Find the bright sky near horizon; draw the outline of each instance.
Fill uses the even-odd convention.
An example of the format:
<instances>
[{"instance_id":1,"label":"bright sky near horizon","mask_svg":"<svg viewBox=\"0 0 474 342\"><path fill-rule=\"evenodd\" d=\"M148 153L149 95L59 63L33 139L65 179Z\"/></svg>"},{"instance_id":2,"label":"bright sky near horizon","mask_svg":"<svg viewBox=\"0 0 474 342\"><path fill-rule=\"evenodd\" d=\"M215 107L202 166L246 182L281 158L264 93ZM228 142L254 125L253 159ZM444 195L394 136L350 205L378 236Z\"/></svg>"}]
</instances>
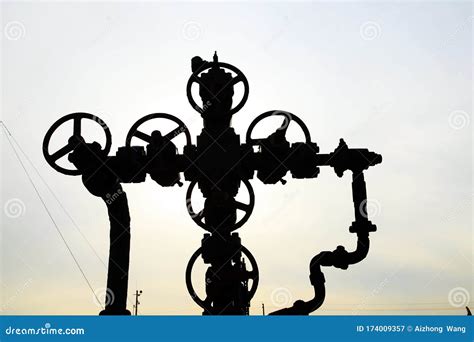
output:
<instances>
[{"instance_id":1,"label":"bright sky near horizon","mask_svg":"<svg viewBox=\"0 0 474 342\"><path fill-rule=\"evenodd\" d=\"M187 124L194 138L201 130L202 121L186 100L185 88L190 72L190 60L195 54L209 60L217 49L220 60L234 65L243 71L251 84L249 100L232 122L242 139L250 122L259 114L272 109L288 110L304 120L323 153L332 152L342 137L350 147L367 148L383 155L384 162L366 172L371 218L379 230L371 235L371 249L366 260L344 271L333 268L324 269L328 297L316 314L466 314L460 305L474 302L474 287L472 209L472 2L352 2L348 3L298 2L253 3L77 2L1 2L1 116L20 145L90 243L91 248L25 159L29 171L97 294L105 287L108 242L108 221L105 205L86 191L79 178L59 174L45 162L40 148L47 129L62 116L79 110L99 115L112 130L113 153L124 144L127 131L136 120L149 113L164 112L176 115ZM338 179L331 168L323 168L317 180L294 180L287 176L288 185L266 186L256 179L252 180L257 201L251 219L239 231L243 244L256 256L260 271L260 286L252 303L251 314L261 314L261 303L265 303L267 313L298 299L310 299L313 291L308 278L310 259L319 252L343 245L349 250L355 248L356 236L347 231L353 219L350 174ZM3 314L96 314L100 309L17 161L3 131L1 139L1 308ZM141 314L201 314L185 289L184 271L190 255L199 247L203 232L187 215L185 199L186 188L161 188L148 178L147 183L124 185L131 209L132 229L129 300L135 289L143 289ZM204 265L197 268L196 286L203 284ZM297 130L290 133L294 141L302 140Z\"/></svg>"}]
</instances>

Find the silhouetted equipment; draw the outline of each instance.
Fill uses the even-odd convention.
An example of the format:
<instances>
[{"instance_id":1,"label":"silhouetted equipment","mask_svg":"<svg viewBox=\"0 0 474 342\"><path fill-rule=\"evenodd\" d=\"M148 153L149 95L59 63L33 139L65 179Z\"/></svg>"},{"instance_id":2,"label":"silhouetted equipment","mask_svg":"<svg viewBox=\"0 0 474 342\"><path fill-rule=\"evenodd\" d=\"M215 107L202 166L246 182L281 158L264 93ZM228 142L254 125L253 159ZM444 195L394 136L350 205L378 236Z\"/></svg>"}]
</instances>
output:
<instances>
[{"instance_id":1,"label":"silhouetted equipment","mask_svg":"<svg viewBox=\"0 0 474 342\"><path fill-rule=\"evenodd\" d=\"M139 295L140 297L143 292L142 290L136 290L134 295L136 298L135 297L134 312L135 316L139 315L138 314L138 307L141 303L139 301Z\"/></svg>"},{"instance_id":2,"label":"silhouetted equipment","mask_svg":"<svg viewBox=\"0 0 474 342\"><path fill-rule=\"evenodd\" d=\"M364 259L369 250L369 233L377 230L368 218L366 186L363 171L383 161L381 156L366 149L351 149L341 138L339 146L330 154L320 154L316 143L312 142L309 130L299 117L287 111L275 110L262 113L251 123L245 136L245 143L240 143L240 137L231 126L231 119L246 103L249 92L249 84L244 74L233 65L219 62L215 53L212 63L197 57L192 58L192 72L186 88L189 103L203 118L204 127L193 145L190 133L183 122L171 114L159 113L147 115L133 124L126 138L125 146L119 148L115 156L109 156L111 136L108 126L98 117L88 113L75 113L67 115L55 122L44 138L43 149L46 160L57 171L70 175L81 175L83 183L90 193L103 199L107 206L110 222L110 246L107 287L114 297L100 314L131 314L126 308L129 262L130 236L130 221L127 198L120 184L144 182L147 175L161 186L182 185L181 177L190 182L186 197L186 206L193 221L206 231L199 247L191 257L185 272L186 285L194 301L203 308L204 315L245 315L249 313L250 302L257 289L259 278L259 270L255 259L249 250L243 246L237 230L249 219L255 204L255 197L250 181L255 176L265 184L287 183L283 178L289 171L293 178L302 179L317 178L321 166L331 166L340 178L346 170L352 172L352 190L355 218L348 231L357 234L357 248L351 253L340 245L333 251L321 252L312 259L309 267L311 283L314 289L314 297L308 301L298 300L290 307L271 313L276 314L307 315L321 306L325 297L325 281L321 266L332 266L343 269ZM50 138L56 129L70 119L73 123L73 132L65 146L51 153L49 149ZM103 147L96 142L87 141L82 135L81 122L88 119L96 121L104 131L107 140ZM192 269L199 256L208 267L205 276L205 299L198 296L192 283ZM253 130L263 119L282 116L282 125L266 137L252 137ZM169 119L178 126L164 135L159 129L149 133L143 131L142 124L153 119ZM290 144L286 136L288 126L294 122L304 132L305 141ZM205 200L203 208L196 209L191 202L193 190L197 186ZM178 152L173 140L182 133L187 138L182 154ZM242 183L250 198L247 203L235 200ZM234 86L242 84L244 88L242 99L234 105ZM69 169L58 165L57 161L66 155L75 168ZM193 87L199 85L200 106L193 97ZM133 144L134 138L146 142L146 147ZM138 306L138 293L136 293L135 314ZM250 263L249 271L246 261Z\"/></svg>"},{"instance_id":3,"label":"silhouetted equipment","mask_svg":"<svg viewBox=\"0 0 474 342\"><path fill-rule=\"evenodd\" d=\"M473 315L472 314L468 306L466 306L467 314L469 316Z\"/></svg>"}]
</instances>

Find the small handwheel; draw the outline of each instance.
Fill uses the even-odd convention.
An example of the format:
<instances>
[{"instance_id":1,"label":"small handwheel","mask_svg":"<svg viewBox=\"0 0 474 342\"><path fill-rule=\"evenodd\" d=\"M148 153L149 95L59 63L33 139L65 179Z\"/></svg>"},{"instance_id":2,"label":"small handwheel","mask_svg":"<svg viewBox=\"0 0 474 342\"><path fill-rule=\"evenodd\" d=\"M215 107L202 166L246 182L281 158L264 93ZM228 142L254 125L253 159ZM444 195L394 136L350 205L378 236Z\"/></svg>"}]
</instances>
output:
<instances>
[{"instance_id":1,"label":"small handwheel","mask_svg":"<svg viewBox=\"0 0 474 342\"><path fill-rule=\"evenodd\" d=\"M296 122L303 132L305 137L306 143L311 143L311 136L309 131L307 127L301 119L295 115L289 112L278 110L273 110L261 114L254 119L248 128L246 135L246 143L252 145L260 145L265 138L252 138L251 136L254 129L257 124L264 119L268 117L275 116L283 116L283 121L281 125L276 131L282 131L285 135L289 125L292 121Z\"/></svg>"},{"instance_id":2,"label":"small handwheel","mask_svg":"<svg viewBox=\"0 0 474 342\"><path fill-rule=\"evenodd\" d=\"M191 137L188 129L184 123L179 119L172 115L164 113L153 113L143 117L133 124L128 133L126 139L126 146L130 148L132 138L135 137L149 143L151 142L151 135L150 135L139 130L139 126L148 121L154 119L161 118L170 120L178 124L178 127L174 129L165 135L164 134L164 138L171 140L176 137L182 133L184 133L186 138L186 144L189 145L191 144Z\"/></svg>"},{"instance_id":3,"label":"small handwheel","mask_svg":"<svg viewBox=\"0 0 474 342\"><path fill-rule=\"evenodd\" d=\"M192 282L192 270L196 260L202 253L202 247L200 247L191 257L187 265L186 270L185 276L186 284L188 291L192 298L198 305L204 309L208 309L205 301L200 298L195 291ZM257 263L254 257L248 249L244 246L240 246L241 250L248 259L252 267L251 274L252 285L249 292L249 296L248 300L251 300L255 294L258 287L259 279L259 272Z\"/></svg>"},{"instance_id":4,"label":"small handwheel","mask_svg":"<svg viewBox=\"0 0 474 342\"><path fill-rule=\"evenodd\" d=\"M197 70L191 75L188 81L186 90L189 103L190 103L193 108L200 113L204 113L204 109L198 106L192 95L192 85L195 83L200 84L198 75L211 68L217 64L219 67L224 68L230 70L236 74L224 87L221 91L225 89L226 87L233 86L241 82L243 83L244 87L244 93L242 98L240 102L233 108L229 112L230 115L232 115L239 111L245 104L248 98L249 92L249 84L247 79L243 72L236 67L230 64L221 62L213 62L204 67ZM213 94L216 96L219 94Z\"/></svg>"},{"instance_id":5,"label":"small handwheel","mask_svg":"<svg viewBox=\"0 0 474 342\"><path fill-rule=\"evenodd\" d=\"M255 204L255 195L252 187L250 183L247 179L241 179L246 188L249 194L249 203L247 204L243 203L239 201L235 201L235 208L242 211L245 213L243 217L231 227L230 231L240 228L243 224L247 222L251 215ZM209 225L204 222L204 209L203 209L196 213L192 206L191 199L194 188L198 181L192 181L189 186L186 195L186 203L188 212L193 221L201 227L210 232L214 232L213 227Z\"/></svg>"},{"instance_id":6,"label":"small handwheel","mask_svg":"<svg viewBox=\"0 0 474 342\"><path fill-rule=\"evenodd\" d=\"M106 138L105 148L103 148L104 154L108 154L110 150L112 141L111 134L108 126L98 117L88 113L79 112L66 115L59 119L50 127L45 136L43 142L43 154L49 165L59 172L68 175L80 175L81 173L77 168L69 169L59 166L56 162L71 152L81 143L85 142L81 134L81 123L82 119L88 119L96 122L103 128ZM70 120L73 120L73 131L71 136L68 140L67 144L52 154L49 151L49 147L50 139L59 126Z\"/></svg>"}]
</instances>

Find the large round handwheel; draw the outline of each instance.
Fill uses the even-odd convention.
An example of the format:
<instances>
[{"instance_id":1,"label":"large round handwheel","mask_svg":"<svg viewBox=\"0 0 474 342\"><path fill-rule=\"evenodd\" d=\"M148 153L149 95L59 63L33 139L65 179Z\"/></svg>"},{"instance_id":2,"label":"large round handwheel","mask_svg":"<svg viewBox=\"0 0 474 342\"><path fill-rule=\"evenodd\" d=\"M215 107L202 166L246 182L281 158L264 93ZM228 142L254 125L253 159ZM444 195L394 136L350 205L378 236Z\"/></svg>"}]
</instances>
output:
<instances>
[{"instance_id":1,"label":"large round handwheel","mask_svg":"<svg viewBox=\"0 0 474 342\"><path fill-rule=\"evenodd\" d=\"M192 282L192 270L196 260L202 253L202 247L194 252L189 261L186 268L185 278L188 291L192 298L198 305L204 309L208 309L206 305L206 302L199 297L194 288ZM259 272L257 263L254 257L248 249L244 246L240 246L240 248L243 253L248 259L252 267L251 274L252 285L249 291L249 296L248 300L251 300L255 294L258 287L259 279Z\"/></svg>"},{"instance_id":2,"label":"large round handwheel","mask_svg":"<svg viewBox=\"0 0 474 342\"><path fill-rule=\"evenodd\" d=\"M83 119L91 120L96 122L103 128L106 138L105 146L103 149L104 154L108 154L110 151L112 140L111 134L108 126L98 117L88 113L79 112L66 115L58 120L50 127L45 136L43 142L43 153L45 158L49 165L59 172L68 175L81 175L80 171L76 168L68 169L58 165L57 161L71 152L80 144L86 142L82 136L81 123ZM49 153L49 146L52 135L60 126L70 120L73 120L73 130L72 134L65 145L54 153Z\"/></svg>"},{"instance_id":3,"label":"large round handwheel","mask_svg":"<svg viewBox=\"0 0 474 342\"><path fill-rule=\"evenodd\" d=\"M221 62L212 62L214 63L209 63L206 67L196 70L190 77L187 84L186 91L189 102L193 108L200 113L204 113L204 109L199 106L194 99L192 95L192 87L194 83L200 84L199 79L199 75L205 71L217 65L222 68L228 69L237 75L230 80L224 87L224 88L235 85L242 82L244 86L244 92L243 96L241 100L235 107L230 110L229 114L233 115L241 109L245 104L248 98L249 92L249 84L247 79L243 72L236 67L230 64ZM219 94L215 94L216 97Z\"/></svg>"},{"instance_id":4,"label":"large round handwheel","mask_svg":"<svg viewBox=\"0 0 474 342\"><path fill-rule=\"evenodd\" d=\"M247 144L254 145L260 145L265 138L252 138L251 136L254 129L258 123L266 118L274 116L283 116L283 121L281 125L276 131L282 131L286 136L286 132L290 123L294 121L301 129L303 132L305 137L306 143L311 143L311 136L309 131L307 127L303 121L297 116L289 112L285 111L277 110L273 110L261 114L255 118L249 126L246 135L246 140Z\"/></svg>"},{"instance_id":5,"label":"large round handwheel","mask_svg":"<svg viewBox=\"0 0 474 342\"><path fill-rule=\"evenodd\" d=\"M171 140L183 133L185 134L186 140L186 144L189 145L191 144L191 137L188 129L184 123L181 120L174 116L166 113L153 113L143 117L133 124L128 133L126 139L126 146L130 148L132 138L135 137L144 141L147 143L151 143L151 135L143 132L139 130L140 126L144 123L148 121L153 119L157 119L161 118L170 120L178 124L178 127L172 130L168 133L164 135L164 138Z\"/></svg>"},{"instance_id":6,"label":"large round handwheel","mask_svg":"<svg viewBox=\"0 0 474 342\"><path fill-rule=\"evenodd\" d=\"M247 222L251 215L255 204L255 194L252 187L250 183L247 179L243 179L242 181L246 188L249 194L249 203L247 204L243 203L239 201L235 201L235 208L242 211L245 213L243 217L231 227L230 231L240 228L243 224ZM193 221L201 227L210 232L214 232L213 227L209 225L204 222L204 209L197 212L194 210L191 201L193 190L198 181L192 181L189 186L186 195L186 203L188 212Z\"/></svg>"}]
</instances>

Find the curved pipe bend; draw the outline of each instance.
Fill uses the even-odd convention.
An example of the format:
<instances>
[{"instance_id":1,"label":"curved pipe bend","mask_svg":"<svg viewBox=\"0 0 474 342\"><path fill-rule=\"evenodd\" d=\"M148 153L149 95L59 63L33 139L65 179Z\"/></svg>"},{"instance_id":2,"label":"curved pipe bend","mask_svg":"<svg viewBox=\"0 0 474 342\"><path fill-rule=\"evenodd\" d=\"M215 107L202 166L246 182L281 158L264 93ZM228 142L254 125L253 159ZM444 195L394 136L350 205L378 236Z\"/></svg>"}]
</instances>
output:
<instances>
[{"instance_id":1,"label":"curved pipe bend","mask_svg":"<svg viewBox=\"0 0 474 342\"><path fill-rule=\"evenodd\" d=\"M376 226L371 223L368 219L365 206L367 200L366 187L363 172L353 172L352 191L355 215L355 219L349 231L357 233L357 245L355 250L351 252L347 252L343 246L339 246L333 251L324 251L316 255L310 262L310 279L315 291L314 298L306 302L301 300L297 300L292 307L286 308L270 313L270 315L307 315L316 310L323 304L325 297L325 282L324 275L321 270L321 266L332 266L345 270L351 265L358 263L366 258L368 254L370 245L369 232L376 230Z\"/></svg>"},{"instance_id":2,"label":"curved pipe bend","mask_svg":"<svg viewBox=\"0 0 474 342\"><path fill-rule=\"evenodd\" d=\"M369 232L361 232L356 234L358 237L356 249L352 252L347 252L343 246L339 246L333 251L324 251L315 256L311 261L310 266L311 273L313 267L326 266L332 266L343 269L347 269L349 265L355 264L363 260L367 256L369 249L370 243L369 236Z\"/></svg>"},{"instance_id":3,"label":"curved pipe bend","mask_svg":"<svg viewBox=\"0 0 474 342\"><path fill-rule=\"evenodd\" d=\"M314 296L311 300L307 301L299 300L295 301L292 307L286 308L271 313L268 315L308 315L312 312L318 309L324 302L326 293L325 288L325 280L324 275L319 268L319 273L312 273L310 277L314 290Z\"/></svg>"},{"instance_id":4,"label":"curved pipe bend","mask_svg":"<svg viewBox=\"0 0 474 342\"><path fill-rule=\"evenodd\" d=\"M310 301L297 300L292 307L286 308L270 313L270 315L308 315L318 309L323 303L325 299L325 280L324 275L321 270L321 266L332 266L343 269L347 269L349 265L355 264L363 260L368 254L370 243L368 232L362 232L357 234L358 237L356 249L352 252L347 252L343 246L339 246L333 251L324 251L315 256L311 261L310 266L310 280L314 290L314 296Z\"/></svg>"}]
</instances>

